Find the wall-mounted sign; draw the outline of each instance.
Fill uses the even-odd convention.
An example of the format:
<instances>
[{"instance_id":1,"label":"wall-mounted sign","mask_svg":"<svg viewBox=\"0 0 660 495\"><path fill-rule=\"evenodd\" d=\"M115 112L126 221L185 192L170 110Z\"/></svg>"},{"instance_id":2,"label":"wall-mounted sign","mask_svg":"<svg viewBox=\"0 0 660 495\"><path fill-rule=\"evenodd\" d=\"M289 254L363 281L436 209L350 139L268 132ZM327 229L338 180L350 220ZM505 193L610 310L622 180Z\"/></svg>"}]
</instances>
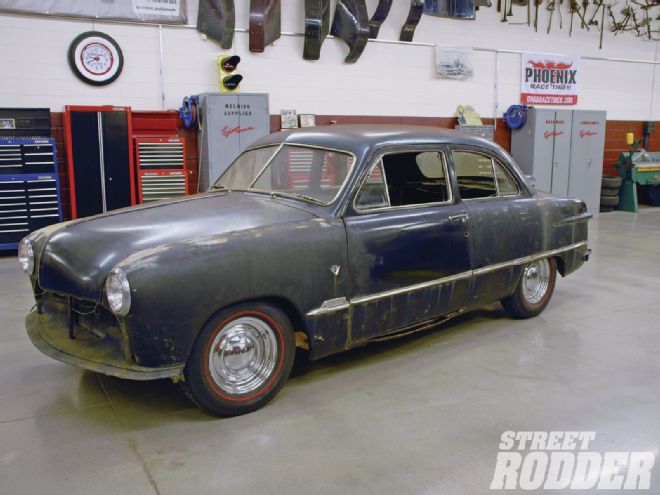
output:
<instances>
[{"instance_id":1,"label":"wall-mounted sign","mask_svg":"<svg viewBox=\"0 0 660 495\"><path fill-rule=\"evenodd\" d=\"M0 11L4 11L89 18L126 20L156 23L172 23L183 24L187 23L186 6L186 0L0 0Z\"/></svg>"},{"instance_id":2,"label":"wall-mounted sign","mask_svg":"<svg viewBox=\"0 0 660 495\"><path fill-rule=\"evenodd\" d=\"M525 104L538 105L576 105L578 100L578 83L580 71L580 57L535 53L522 53L522 59L521 102Z\"/></svg>"}]
</instances>

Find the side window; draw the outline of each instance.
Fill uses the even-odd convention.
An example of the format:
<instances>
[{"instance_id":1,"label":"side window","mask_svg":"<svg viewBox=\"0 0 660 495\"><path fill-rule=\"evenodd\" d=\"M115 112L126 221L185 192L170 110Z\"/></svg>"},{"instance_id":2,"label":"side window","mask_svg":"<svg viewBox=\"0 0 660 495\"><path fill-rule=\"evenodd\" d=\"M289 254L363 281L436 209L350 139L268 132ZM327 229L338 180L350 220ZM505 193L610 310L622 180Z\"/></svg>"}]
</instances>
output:
<instances>
[{"instance_id":1,"label":"side window","mask_svg":"<svg viewBox=\"0 0 660 495\"><path fill-rule=\"evenodd\" d=\"M389 204L383 170L382 161L379 160L370 173L357 196L355 205L358 210L363 209L382 207L387 207Z\"/></svg>"},{"instance_id":2,"label":"side window","mask_svg":"<svg viewBox=\"0 0 660 495\"><path fill-rule=\"evenodd\" d=\"M510 196L519 194L519 189L516 183L512 177L507 173L503 165L496 160L494 163L495 167L495 174L497 182L497 186L498 190L500 196Z\"/></svg>"},{"instance_id":3,"label":"side window","mask_svg":"<svg viewBox=\"0 0 660 495\"><path fill-rule=\"evenodd\" d=\"M402 206L444 202L450 199L444 154L436 151L416 152L396 153L384 155L374 168L363 185L356 199L356 209L373 208L383 206Z\"/></svg>"},{"instance_id":4,"label":"side window","mask_svg":"<svg viewBox=\"0 0 660 495\"><path fill-rule=\"evenodd\" d=\"M390 154L384 156L383 160L385 175L391 206L421 205L422 204L444 202L449 200L449 193L444 156L442 152L431 151L427 152L414 152Z\"/></svg>"},{"instance_id":5,"label":"side window","mask_svg":"<svg viewBox=\"0 0 660 495\"><path fill-rule=\"evenodd\" d=\"M493 163L491 158L482 154L466 151L453 151L453 158L458 184L460 194L463 199L470 199L492 197L497 196L497 191L493 168Z\"/></svg>"}]
</instances>

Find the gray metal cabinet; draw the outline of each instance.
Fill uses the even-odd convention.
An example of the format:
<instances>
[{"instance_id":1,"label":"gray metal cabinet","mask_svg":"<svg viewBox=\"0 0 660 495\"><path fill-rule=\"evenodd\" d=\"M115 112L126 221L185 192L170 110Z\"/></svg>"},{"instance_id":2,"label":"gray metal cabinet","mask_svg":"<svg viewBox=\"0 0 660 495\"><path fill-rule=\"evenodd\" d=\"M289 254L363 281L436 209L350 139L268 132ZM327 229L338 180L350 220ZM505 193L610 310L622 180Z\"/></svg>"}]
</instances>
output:
<instances>
[{"instance_id":1,"label":"gray metal cabinet","mask_svg":"<svg viewBox=\"0 0 660 495\"><path fill-rule=\"evenodd\" d=\"M198 134L198 146L200 169L200 191L206 191L237 156L242 151L255 140L270 133L268 94L261 94L235 93L231 94L215 93L204 93L199 95L199 110L200 128Z\"/></svg>"},{"instance_id":2,"label":"gray metal cabinet","mask_svg":"<svg viewBox=\"0 0 660 495\"><path fill-rule=\"evenodd\" d=\"M599 212L604 152L604 143L606 116L606 111L574 111L573 116L570 161L570 170L568 192L568 197L577 197L585 201L590 212Z\"/></svg>"},{"instance_id":3,"label":"gray metal cabinet","mask_svg":"<svg viewBox=\"0 0 660 495\"><path fill-rule=\"evenodd\" d=\"M584 200L590 212L598 212L604 145L604 136L606 113L601 111L589 111L555 110L531 108L528 112L526 125L519 129L512 131L512 156L525 173L534 177L536 182L536 188L563 197L575 197Z\"/></svg>"}]
</instances>

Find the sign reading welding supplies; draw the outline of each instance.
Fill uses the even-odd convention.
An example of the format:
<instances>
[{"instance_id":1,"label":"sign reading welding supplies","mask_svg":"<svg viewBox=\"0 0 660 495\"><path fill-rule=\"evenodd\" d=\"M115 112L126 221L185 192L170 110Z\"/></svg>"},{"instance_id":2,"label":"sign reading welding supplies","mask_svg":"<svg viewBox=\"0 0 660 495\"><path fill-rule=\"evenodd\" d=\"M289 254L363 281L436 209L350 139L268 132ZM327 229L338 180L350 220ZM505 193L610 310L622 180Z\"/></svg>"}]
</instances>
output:
<instances>
[{"instance_id":1,"label":"sign reading welding supplies","mask_svg":"<svg viewBox=\"0 0 660 495\"><path fill-rule=\"evenodd\" d=\"M522 53L522 62L521 102L525 104L538 105L576 105L578 100L578 83L580 72L580 57L535 53Z\"/></svg>"}]
</instances>

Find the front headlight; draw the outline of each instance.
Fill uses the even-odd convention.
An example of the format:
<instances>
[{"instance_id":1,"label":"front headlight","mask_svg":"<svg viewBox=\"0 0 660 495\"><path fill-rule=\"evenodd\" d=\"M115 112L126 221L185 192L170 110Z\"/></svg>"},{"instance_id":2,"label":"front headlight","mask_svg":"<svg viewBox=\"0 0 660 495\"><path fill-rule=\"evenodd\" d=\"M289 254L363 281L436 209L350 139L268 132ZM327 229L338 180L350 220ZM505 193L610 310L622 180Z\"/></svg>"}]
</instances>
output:
<instances>
[{"instance_id":1,"label":"front headlight","mask_svg":"<svg viewBox=\"0 0 660 495\"><path fill-rule=\"evenodd\" d=\"M20 241L18 248L18 261L23 271L28 275L32 275L34 268L34 253L31 242L26 238L25 238Z\"/></svg>"},{"instance_id":2,"label":"front headlight","mask_svg":"<svg viewBox=\"0 0 660 495\"><path fill-rule=\"evenodd\" d=\"M107 300L110 308L113 313L118 316L126 316L130 310L131 302L130 285L123 270L115 266L110 272L106 280L105 287Z\"/></svg>"}]
</instances>

